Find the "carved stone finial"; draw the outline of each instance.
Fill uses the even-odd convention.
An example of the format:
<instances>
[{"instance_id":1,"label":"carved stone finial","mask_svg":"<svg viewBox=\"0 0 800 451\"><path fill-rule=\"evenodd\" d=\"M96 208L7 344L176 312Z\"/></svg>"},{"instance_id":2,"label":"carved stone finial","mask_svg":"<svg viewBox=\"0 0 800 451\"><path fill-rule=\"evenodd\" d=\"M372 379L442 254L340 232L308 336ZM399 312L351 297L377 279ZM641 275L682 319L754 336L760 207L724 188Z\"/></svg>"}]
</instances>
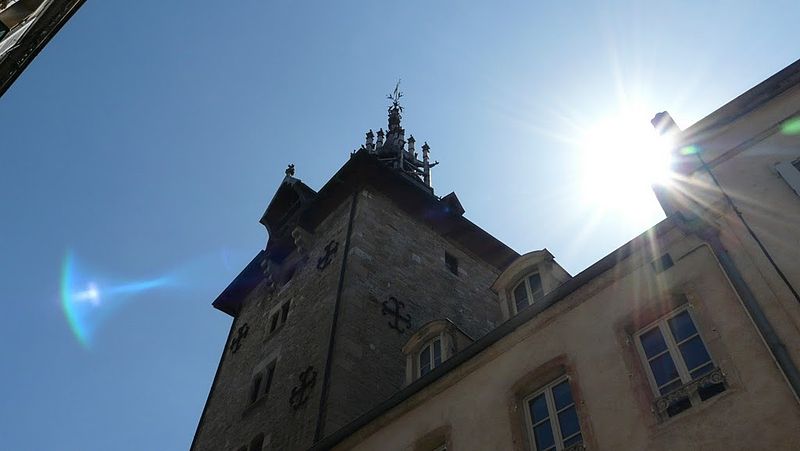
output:
<instances>
[{"instance_id":1,"label":"carved stone finial","mask_svg":"<svg viewBox=\"0 0 800 451\"><path fill-rule=\"evenodd\" d=\"M384 132L381 127L377 133L377 147L379 147L383 146L384 142L384 136L385 136Z\"/></svg>"},{"instance_id":2,"label":"carved stone finial","mask_svg":"<svg viewBox=\"0 0 800 451\"><path fill-rule=\"evenodd\" d=\"M366 133L366 137L365 146L368 150L373 150L374 148L374 136L375 136L372 130L371 129Z\"/></svg>"},{"instance_id":3,"label":"carved stone finial","mask_svg":"<svg viewBox=\"0 0 800 451\"><path fill-rule=\"evenodd\" d=\"M294 164L289 164L286 170L285 171L285 175L288 176L294 176L295 174L295 168Z\"/></svg>"}]
</instances>

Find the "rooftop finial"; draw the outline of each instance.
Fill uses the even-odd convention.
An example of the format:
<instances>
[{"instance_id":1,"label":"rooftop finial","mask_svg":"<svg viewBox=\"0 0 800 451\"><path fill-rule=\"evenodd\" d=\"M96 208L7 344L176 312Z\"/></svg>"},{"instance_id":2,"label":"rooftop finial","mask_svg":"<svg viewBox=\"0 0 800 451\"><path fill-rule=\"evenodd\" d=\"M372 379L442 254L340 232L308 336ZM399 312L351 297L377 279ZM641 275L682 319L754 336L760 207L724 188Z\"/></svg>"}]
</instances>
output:
<instances>
[{"instance_id":1,"label":"rooftop finial","mask_svg":"<svg viewBox=\"0 0 800 451\"><path fill-rule=\"evenodd\" d=\"M286 170L285 171L285 175L290 177L295 175L295 168L294 164L289 164Z\"/></svg>"},{"instance_id":2,"label":"rooftop finial","mask_svg":"<svg viewBox=\"0 0 800 451\"><path fill-rule=\"evenodd\" d=\"M387 99L392 100L392 105L388 108L389 118L388 122L389 124L389 132L391 132L400 129L401 115L403 108L399 102L403 95L399 88L401 80L399 78L392 94L387 95Z\"/></svg>"},{"instance_id":3,"label":"rooftop finial","mask_svg":"<svg viewBox=\"0 0 800 451\"><path fill-rule=\"evenodd\" d=\"M394 90L391 94L387 95L387 99L392 100L392 108L399 108L402 112L402 108L399 104L399 100L403 97L403 93L399 90L399 86L402 79L398 79Z\"/></svg>"}]
</instances>

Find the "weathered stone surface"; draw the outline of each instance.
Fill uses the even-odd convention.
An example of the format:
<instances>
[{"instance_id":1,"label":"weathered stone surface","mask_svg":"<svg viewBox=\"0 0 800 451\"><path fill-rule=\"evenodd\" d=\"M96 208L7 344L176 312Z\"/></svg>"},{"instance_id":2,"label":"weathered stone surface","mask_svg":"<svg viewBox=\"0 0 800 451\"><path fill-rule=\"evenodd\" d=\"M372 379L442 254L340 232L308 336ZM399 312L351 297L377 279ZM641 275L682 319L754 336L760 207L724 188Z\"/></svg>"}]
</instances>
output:
<instances>
[{"instance_id":1,"label":"weathered stone surface","mask_svg":"<svg viewBox=\"0 0 800 451\"><path fill-rule=\"evenodd\" d=\"M498 274L496 269L460 248L424 224L405 213L385 196L367 190L359 192L349 249L345 246L352 197L342 204L303 241L314 246L291 253L280 267L297 266L290 280L272 291L264 282L250 294L234 323L234 330L247 321L250 333L233 355L227 347L195 443L195 450L215 450L238 449L260 433L266 434L264 449L287 450L306 449L313 443L325 372L325 364L342 262L347 252L347 263L331 365L329 395L324 407L324 434L331 433L392 395L403 386L406 372L406 358L401 348L415 331L433 319L449 319L475 339L486 333L501 319L496 296L489 288ZM274 378L268 396L248 406L253 376L270 362L277 355ZM318 374L310 399L296 410L290 406L291 389L299 383L299 373L312 365ZM410 316L410 327L403 323L403 333L388 326L393 316L382 314L382 305L390 296L405 304L402 313ZM292 302L288 322L273 333L269 333L271 313L287 300ZM319 270L317 262L325 254L325 246L335 240L340 244L330 264ZM445 250L458 259L459 275L452 274L444 264Z\"/></svg>"}]
</instances>

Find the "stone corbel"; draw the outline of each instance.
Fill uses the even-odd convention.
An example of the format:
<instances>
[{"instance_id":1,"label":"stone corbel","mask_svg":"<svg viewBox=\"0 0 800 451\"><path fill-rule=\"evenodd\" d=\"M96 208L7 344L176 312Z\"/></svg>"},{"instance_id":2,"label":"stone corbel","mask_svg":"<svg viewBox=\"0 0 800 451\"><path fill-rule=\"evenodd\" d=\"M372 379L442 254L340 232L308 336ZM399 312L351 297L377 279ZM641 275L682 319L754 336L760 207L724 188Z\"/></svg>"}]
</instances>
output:
<instances>
[{"instance_id":1,"label":"stone corbel","mask_svg":"<svg viewBox=\"0 0 800 451\"><path fill-rule=\"evenodd\" d=\"M291 233L295 245L299 254L307 254L309 250L313 247L314 243L314 234L308 231L300 226L296 226Z\"/></svg>"}]
</instances>

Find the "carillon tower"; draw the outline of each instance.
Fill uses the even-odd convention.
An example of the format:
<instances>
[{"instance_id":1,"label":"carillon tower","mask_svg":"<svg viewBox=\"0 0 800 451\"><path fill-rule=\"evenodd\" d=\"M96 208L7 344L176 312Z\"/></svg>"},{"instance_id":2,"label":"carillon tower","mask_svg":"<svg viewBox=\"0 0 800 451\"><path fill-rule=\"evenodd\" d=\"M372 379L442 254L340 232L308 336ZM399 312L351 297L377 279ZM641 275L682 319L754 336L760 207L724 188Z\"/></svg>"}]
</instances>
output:
<instances>
[{"instance_id":1,"label":"carillon tower","mask_svg":"<svg viewBox=\"0 0 800 451\"><path fill-rule=\"evenodd\" d=\"M367 132L365 142L318 192L297 179L291 164L261 219L270 236L266 245L212 304L234 319L191 449L240 451L308 449L410 385L472 341L487 333L501 320L496 295L489 289L501 270L519 255L465 218L463 208L454 193L437 198L431 185L430 147L425 143L418 155L413 136L406 138L402 124L399 85L389 98L388 131Z\"/></svg>"}]
</instances>

